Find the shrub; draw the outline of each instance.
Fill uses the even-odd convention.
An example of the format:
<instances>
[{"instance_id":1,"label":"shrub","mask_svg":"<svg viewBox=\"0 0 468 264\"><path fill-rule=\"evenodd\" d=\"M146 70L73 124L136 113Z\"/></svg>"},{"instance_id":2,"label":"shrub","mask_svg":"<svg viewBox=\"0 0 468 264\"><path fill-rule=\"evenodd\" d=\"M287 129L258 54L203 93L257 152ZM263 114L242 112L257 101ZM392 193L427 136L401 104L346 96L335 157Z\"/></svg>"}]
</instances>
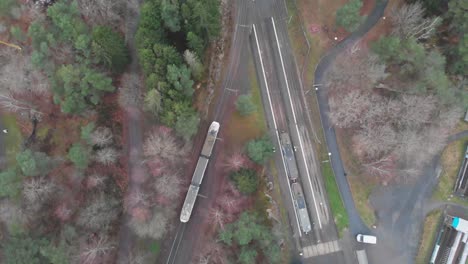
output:
<instances>
[{"instance_id":1,"label":"shrub","mask_svg":"<svg viewBox=\"0 0 468 264\"><path fill-rule=\"evenodd\" d=\"M244 194L250 194L254 193L257 189L258 185L258 178L255 171L250 169L242 169L238 171L231 174L231 179L240 192Z\"/></svg>"}]
</instances>

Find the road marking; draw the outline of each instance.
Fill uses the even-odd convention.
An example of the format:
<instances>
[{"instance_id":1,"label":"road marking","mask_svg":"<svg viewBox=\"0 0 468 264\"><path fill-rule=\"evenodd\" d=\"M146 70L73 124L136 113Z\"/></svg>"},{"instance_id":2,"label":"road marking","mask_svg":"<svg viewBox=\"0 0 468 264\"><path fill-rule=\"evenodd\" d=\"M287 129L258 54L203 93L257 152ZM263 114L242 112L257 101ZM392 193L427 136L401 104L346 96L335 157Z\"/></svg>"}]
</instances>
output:
<instances>
[{"instance_id":1,"label":"road marking","mask_svg":"<svg viewBox=\"0 0 468 264\"><path fill-rule=\"evenodd\" d=\"M322 224L320 218L320 213L319 213L317 204L315 196L310 177L310 174L303 148L301 136L298 128L297 121L295 114L295 110L292 101L289 88L289 85L286 74L283 60L278 38L274 19L272 16L271 18L273 25L276 41L280 57L280 59L285 80L288 93L288 97L292 108L293 116L294 121L297 132L299 139L300 147L302 155L306 169L307 174L311 191L312 191L312 195L319 224L319 228L322 229Z\"/></svg>"},{"instance_id":2,"label":"road marking","mask_svg":"<svg viewBox=\"0 0 468 264\"><path fill-rule=\"evenodd\" d=\"M252 25L255 38L257 46L258 54L259 52L260 63L264 80L267 91L267 96L272 114L273 118L273 122L275 130L276 137L279 145L281 147L280 139L279 136L273 108L269 90L267 82L267 80L265 72L260 48L255 25ZM294 212L299 231L299 236L302 237L302 230L300 226L294 203L294 200L289 182L289 177L288 180L288 186L290 194L293 204L294 208ZM287 176L286 166L284 158L282 151L279 151L281 156L286 176Z\"/></svg>"},{"instance_id":3,"label":"road marking","mask_svg":"<svg viewBox=\"0 0 468 264\"><path fill-rule=\"evenodd\" d=\"M316 256L330 254L341 250L341 249L337 240L333 240L335 241L331 241L318 244L309 246L303 248L303 256L304 258L308 258Z\"/></svg>"}]
</instances>

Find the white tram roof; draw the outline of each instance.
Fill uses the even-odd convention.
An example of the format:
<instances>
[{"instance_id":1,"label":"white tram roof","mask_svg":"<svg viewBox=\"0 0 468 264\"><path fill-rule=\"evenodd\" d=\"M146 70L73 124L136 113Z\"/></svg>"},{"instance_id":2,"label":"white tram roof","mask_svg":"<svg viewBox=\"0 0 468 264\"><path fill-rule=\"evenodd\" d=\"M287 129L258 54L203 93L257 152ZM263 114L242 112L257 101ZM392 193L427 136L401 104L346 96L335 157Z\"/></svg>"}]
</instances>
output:
<instances>
[{"instance_id":1,"label":"white tram roof","mask_svg":"<svg viewBox=\"0 0 468 264\"><path fill-rule=\"evenodd\" d=\"M189 187L184 203L182 209L180 217L180 221L185 223L189 221L198 193L199 189L199 187L191 184Z\"/></svg>"}]
</instances>

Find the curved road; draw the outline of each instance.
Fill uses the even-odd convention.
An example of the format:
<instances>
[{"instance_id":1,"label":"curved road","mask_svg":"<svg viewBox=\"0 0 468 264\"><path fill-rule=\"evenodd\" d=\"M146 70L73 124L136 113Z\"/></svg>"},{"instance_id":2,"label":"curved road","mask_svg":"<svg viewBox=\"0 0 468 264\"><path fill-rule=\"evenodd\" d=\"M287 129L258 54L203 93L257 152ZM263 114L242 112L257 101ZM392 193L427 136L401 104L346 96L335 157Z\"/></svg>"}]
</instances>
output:
<instances>
[{"instance_id":1,"label":"curved road","mask_svg":"<svg viewBox=\"0 0 468 264\"><path fill-rule=\"evenodd\" d=\"M344 173L345 172L340 155L336 138L335 130L329 121L328 116L329 111L328 96L326 89L317 89L317 97L320 110L320 115L329 152L331 153L331 163L340 192L349 217L350 224L349 228L352 235L359 233L370 233L369 228L364 224L355 207L349 185ZM329 67L335 59L337 55L344 51L351 46L366 34L379 20L383 15L388 1L377 1L377 4L364 22L357 30L328 51L318 64L315 70L314 84L322 84L324 80L324 75Z\"/></svg>"}]
</instances>

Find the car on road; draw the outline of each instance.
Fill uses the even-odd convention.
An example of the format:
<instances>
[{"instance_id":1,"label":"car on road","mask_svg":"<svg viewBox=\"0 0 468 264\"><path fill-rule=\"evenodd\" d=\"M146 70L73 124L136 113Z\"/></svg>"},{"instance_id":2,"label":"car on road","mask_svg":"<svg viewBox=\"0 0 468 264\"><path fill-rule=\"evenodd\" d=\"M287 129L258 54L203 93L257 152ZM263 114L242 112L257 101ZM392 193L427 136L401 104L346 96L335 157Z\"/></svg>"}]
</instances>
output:
<instances>
[{"instance_id":1,"label":"car on road","mask_svg":"<svg viewBox=\"0 0 468 264\"><path fill-rule=\"evenodd\" d=\"M368 235L358 234L357 236L356 234L356 239L358 242L370 244L376 244L377 242L377 238L376 236Z\"/></svg>"}]
</instances>

